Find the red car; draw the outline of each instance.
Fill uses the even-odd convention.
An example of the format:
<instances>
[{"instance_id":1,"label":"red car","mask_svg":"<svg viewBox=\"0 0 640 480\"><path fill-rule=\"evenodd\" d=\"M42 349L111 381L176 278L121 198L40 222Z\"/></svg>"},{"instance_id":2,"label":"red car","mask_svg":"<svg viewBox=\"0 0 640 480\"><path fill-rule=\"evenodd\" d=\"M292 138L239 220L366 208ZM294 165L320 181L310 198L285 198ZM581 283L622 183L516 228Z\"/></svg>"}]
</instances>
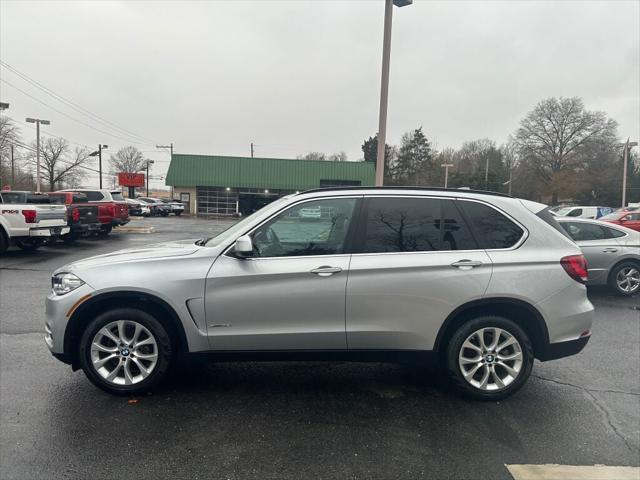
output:
<instances>
[{"instance_id":1,"label":"red car","mask_svg":"<svg viewBox=\"0 0 640 480\"><path fill-rule=\"evenodd\" d=\"M633 230L640 231L640 211L617 211L607 215L600 218L599 220L611 223L620 225Z\"/></svg>"},{"instance_id":2,"label":"red car","mask_svg":"<svg viewBox=\"0 0 640 480\"><path fill-rule=\"evenodd\" d=\"M70 190L63 190L63 192L78 192L86 195L90 203L98 205L98 217L101 224L100 235L108 235L114 226L118 226L123 225L129 222L128 206L120 191L116 190L102 189L74 189Z\"/></svg>"}]
</instances>

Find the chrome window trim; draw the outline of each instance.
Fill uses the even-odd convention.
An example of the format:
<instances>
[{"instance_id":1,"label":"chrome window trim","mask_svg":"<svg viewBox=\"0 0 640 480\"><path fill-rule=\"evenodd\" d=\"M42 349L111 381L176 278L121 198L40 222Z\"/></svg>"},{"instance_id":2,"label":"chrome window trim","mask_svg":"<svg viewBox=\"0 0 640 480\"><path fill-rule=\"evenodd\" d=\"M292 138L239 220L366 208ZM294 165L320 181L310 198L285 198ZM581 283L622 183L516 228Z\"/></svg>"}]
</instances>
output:
<instances>
[{"instance_id":1,"label":"chrome window trim","mask_svg":"<svg viewBox=\"0 0 640 480\"><path fill-rule=\"evenodd\" d=\"M225 255L233 258L237 258L232 255L228 255L229 251L233 246L239 237L252 234L252 233L263 225L282 213L294 207L311 201L340 199L344 198L357 200L363 198L363 195L358 195L321 196L306 199L302 199L296 202L284 206L279 210L257 224L245 231L224 248L220 256ZM286 256L270 257L247 257L241 260L278 259L307 258L322 258L333 257L352 256L349 252L348 254L311 255Z\"/></svg>"},{"instance_id":2,"label":"chrome window trim","mask_svg":"<svg viewBox=\"0 0 640 480\"><path fill-rule=\"evenodd\" d=\"M354 256L373 255L423 254L430 253L457 252L465 253L466 252L477 252L482 251L486 252L503 251L510 251L518 249L526 240L529 236L529 230L523 225L506 212L499 208L485 201L464 197L441 195L421 195L411 194L401 195L397 194L381 195L364 195L364 199L371 198L421 198L458 200L474 202L482 204L494 209L514 223L523 230L523 234L518 241L513 246L506 248L502 248L482 249L482 248L462 250L441 250L419 251L395 252L377 252L353 253ZM471 225L467 225L473 236L473 229ZM464 214L462 214L466 224L466 219Z\"/></svg>"}]
</instances>

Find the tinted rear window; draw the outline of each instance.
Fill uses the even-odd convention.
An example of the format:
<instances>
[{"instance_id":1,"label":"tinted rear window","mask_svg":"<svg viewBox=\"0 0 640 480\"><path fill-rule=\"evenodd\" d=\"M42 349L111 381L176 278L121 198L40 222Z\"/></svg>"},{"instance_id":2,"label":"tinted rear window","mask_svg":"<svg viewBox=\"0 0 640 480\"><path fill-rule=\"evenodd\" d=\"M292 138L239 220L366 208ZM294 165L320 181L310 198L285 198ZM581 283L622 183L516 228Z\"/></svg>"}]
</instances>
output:
<instances>
[{"instance_id":1,"label":"tinted rear window","mask_svg":"<svg viewBox=\"0 0 640 480\"><path fill-rule=\"evenodd\" d=\"M393 252L404 252L477 249L477 245L474 240L469 229L453 201L427 198L372 198L368 200L362 251L366 253Z\"/></svg>"},{"instance_id":2,"label":"tinted rear window","mask_svg":"<svg viewBox=\"0 0 640 480\"><path fill-rule=\"evenodd\" d=\"M84 191L86 192L81 192L86 195L89 201L100 201L104 200L104 196L101 192L97 191Z\"/></svg>"},{"instance_id":3,"label":"tinted rear window","mask_svg":"<svg viewBox=\"0 0 640 480\"><path fill-rule=\"evenodd\" d=\"M480 248L489 249L494 249L509 248L515 245L523 235L525 231L512 221L494 208L484 204L472 201L459 201L458 204L465 213L471 225L475 237L479 244Z\"/></svg>"}]
</instances>

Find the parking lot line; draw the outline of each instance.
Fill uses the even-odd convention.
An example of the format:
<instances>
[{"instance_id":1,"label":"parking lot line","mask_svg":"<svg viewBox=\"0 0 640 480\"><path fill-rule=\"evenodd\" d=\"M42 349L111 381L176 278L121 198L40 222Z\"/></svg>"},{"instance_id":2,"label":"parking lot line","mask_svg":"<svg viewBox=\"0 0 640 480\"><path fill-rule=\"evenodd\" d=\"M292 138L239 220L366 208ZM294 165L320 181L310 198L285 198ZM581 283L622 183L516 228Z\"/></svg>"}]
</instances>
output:
<instances>
[{"instance_id":1,"label":"parking lot line","mask_svg":"<svg viewBox=\"0 0 640 480\"><path fill-rule=\"evenodd\" d=\"M515 480L566 480L570 479L591 480L640 480L640 468L636 467L610 466L599 465L589 466L577 466L552 464L534 465L505 465L514 479Z\"/></svg>"}]
</instances>

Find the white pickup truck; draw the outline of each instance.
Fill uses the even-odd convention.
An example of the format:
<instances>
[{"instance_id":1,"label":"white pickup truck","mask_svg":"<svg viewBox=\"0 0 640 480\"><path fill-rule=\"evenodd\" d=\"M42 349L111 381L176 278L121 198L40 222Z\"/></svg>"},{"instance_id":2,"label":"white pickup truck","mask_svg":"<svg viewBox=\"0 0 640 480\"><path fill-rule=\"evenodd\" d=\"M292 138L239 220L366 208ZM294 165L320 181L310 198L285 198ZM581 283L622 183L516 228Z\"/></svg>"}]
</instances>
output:
<instances>
[{"instance_id":1,"label":"white pickup truck","mask_svg":"<svg viewBox=\"0 0 640 480\"><path fill-rule=\"evenodd\" d=\"M48 196L21 191L0 191L0 254L6 250L12 241L19 247L26 250L35 250L47 240L66 234L70 230L67 219L67 210L66 205L50 204Z\"/></svg>"}]
</instances>

